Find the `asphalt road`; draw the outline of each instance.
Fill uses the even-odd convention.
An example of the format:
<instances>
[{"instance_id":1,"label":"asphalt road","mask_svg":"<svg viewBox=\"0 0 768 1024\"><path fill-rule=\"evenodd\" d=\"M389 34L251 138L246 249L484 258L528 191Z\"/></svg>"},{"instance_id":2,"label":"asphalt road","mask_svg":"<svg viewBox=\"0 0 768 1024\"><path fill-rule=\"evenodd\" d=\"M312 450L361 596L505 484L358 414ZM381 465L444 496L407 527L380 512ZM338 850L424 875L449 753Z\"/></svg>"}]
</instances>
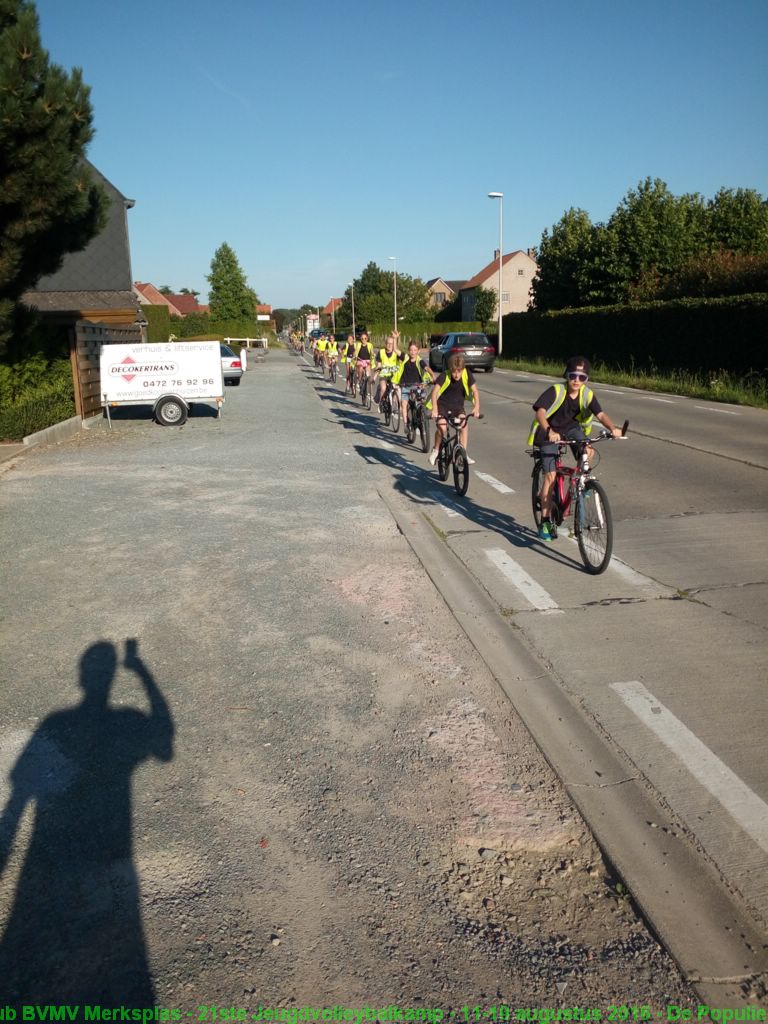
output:
<instances>
[{"instance_id":1,"label":"asphalt road","mask_svg":"<svg viewBox=\"0 0 768 1024\"><path fill-rule=\"evenodd\" d=\"M540 543L533 532L530 505L530 459L524 454L532 403L552 380L498 369L491 375L477 374L485 419L471 424L470 450L477 459L467 496L460 498L427 467L425 457L323 383L314 383L328 413L357 435L350 443L369 462L382 466L381 484L409 497L426 511L458 556L640 776L646 778L762 924L768 923L768 760L764 756L766 717L765 689L768 616L768 413L755 410L593 384L602 404L616 422L631 421L628 440L603 444L597 476L607 489L616 522L614 560L605 575L590 578L583 570L575 543L563 535L553 546Z\"/></svg>"}]
</instances>

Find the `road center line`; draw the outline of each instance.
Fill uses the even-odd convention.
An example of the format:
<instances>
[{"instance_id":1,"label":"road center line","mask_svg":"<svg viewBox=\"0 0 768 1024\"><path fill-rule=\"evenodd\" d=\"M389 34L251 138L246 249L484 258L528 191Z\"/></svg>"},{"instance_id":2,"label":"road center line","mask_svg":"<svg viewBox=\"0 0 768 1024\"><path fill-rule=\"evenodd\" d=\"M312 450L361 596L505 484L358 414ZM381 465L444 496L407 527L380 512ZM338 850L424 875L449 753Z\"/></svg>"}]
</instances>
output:
<instances>
[{"instance_id":1,"label":"road center line","mask_svg":"<svg viewBox=\"0 0 768 1024\"><path fill-rule=\"evenodd\" d=\"M734 411L724 409L709 407L700 406L696 405L695 408L703 410L709 412L717 412L721 414L725 414L729 415L738 416L741 414Z\"/></svg>"},{"instance_id":2,"label":"road center line","mask_svg":"<svg viewBox=\"0 0 768 1024\"><path fill-rule=\"evenodd\" d=\"M517 563L512 559L501 549L485 549L486 556L502 573L535 609L543 611L561 611L552 597Z\"/></svg>"},{"instance_id":3,"label":"road center line","mask_svg":"<svg viewBox=\"0 0 768 1024\"><path fill-rule=\"evenodd\" d=\"M653 397L649 396L644 396L649 400L662 403L669 404L677 404L672 400L665 399Z\"/></svg>"},{"instance_id":4,"label":"road center line","mask_svg":"<svg viewBox=\"0 0 768 1024\"><path fill-rule=\"evenodd\" d=\"M491 475L481 472L475 470L475 475L502 494L513 494L516 492L511 488Z\"/></svg>"},{"instance_id":5,"label":"road center line","mask_svg":"<svg viewBox=\"0 0 768 1024\"><path fill-rule=\"evenodd\" d=\"M633 712L685 766L688 770L726 810L738 824L764 851L768 853L768 806L667 708L638 681L609 684L611 688Z\"/></svg>"}]
</instances>

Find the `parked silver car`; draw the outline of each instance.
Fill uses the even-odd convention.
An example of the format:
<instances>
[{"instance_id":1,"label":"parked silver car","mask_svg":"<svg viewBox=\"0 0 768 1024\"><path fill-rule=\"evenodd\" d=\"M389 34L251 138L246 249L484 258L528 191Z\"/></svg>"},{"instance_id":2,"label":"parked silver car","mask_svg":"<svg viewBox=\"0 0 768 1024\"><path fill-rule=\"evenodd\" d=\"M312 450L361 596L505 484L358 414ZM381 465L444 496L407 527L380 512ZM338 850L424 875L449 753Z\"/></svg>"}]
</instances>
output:
<instances>
[{"instance_id":1,"label":"parked silver car","mask_svg":"<svg viewBox=\"0 0 768 1024\"><path fill-rule=\"evenodd\" d=\"M221 342L220 349L222 369L224 384L230 384L234 386L239 386L244 370L240 356L229 347Z\"/></svg>"}]
</instances>

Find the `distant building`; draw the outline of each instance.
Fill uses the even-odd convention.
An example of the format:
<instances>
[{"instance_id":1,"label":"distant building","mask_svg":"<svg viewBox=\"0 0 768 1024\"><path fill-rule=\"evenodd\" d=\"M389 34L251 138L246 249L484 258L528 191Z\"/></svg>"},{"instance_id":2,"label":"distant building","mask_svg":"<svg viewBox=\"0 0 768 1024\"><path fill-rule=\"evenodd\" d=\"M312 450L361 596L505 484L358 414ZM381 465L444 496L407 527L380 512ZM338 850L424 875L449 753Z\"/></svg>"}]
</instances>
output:
<instances>
[{"instance_id":1,"label":"distant building","mask_svg":"<svg viewBox=\"0 0 768 1024\"><path fill-rule=\"evenodd\" d=\"M440 277L434 279L428 280L426 284L429 293L428 302L429 307L436 310L442 309L447 305L454 300L466 283L465 281L448 281Z\"/></svg>"},{"instance_id":2,"label":"distant building","mask_svg":"<svg viewBox=\"0 0 768 1024\"><path fill-rule=\"evenodd\" d=\"M502 316L514 312L525 312L529 307L531 283L538 269L532 250L526 252L519 250L505 255L502 260L502 281L501 310ZM499 250L496 250L493 260L460 289L461 305L461 319L465 321L474 320L475 296L475 288L480 287L495 291L497 295L497 303L493 319L498 319Z\"/></svg>"}]
</instances>

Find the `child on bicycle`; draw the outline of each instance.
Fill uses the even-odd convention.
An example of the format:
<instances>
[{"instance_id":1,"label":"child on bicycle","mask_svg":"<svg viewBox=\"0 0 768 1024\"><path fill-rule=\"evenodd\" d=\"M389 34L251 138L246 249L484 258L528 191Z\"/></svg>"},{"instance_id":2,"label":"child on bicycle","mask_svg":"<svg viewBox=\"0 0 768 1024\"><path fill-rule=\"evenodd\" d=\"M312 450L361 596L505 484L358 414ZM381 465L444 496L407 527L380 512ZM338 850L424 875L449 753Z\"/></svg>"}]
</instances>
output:
<instances>
[{"instance_id":1,"label":"child on bicycle","mask_svg":"<svg viewBox=\"0 0 768 1024\"><path fill-rule=\"evenodd\" d=\"M415 342L411 342L408 347L407 358L399 364L392 378L392 382L397 392L395 399L401 401L401 411L403 423L407 423L408 405L409 394L412 388L421 384L434 381L435 375L423 359L419 359L419 345Z\"/></svg>"},{"instance_id":2,"label":"child on bicycle","mask_svg":"<svg viewBox=\"0 0 768 1024\"><path fill-rule=\"evenodd\" d=\"M391 334L386 337L385 346L376 352L375 373L374 381L378 380L378 387L373 397L374 403L379 404L385 393L387 379L392 377L399 365L402 357L395 348L395 336Z\"/></svg>"},{"instance_id":3,"label":"child on bicycle","mask_svg":"<svg viewBox=\"0 0 768 1024\"><path fill-rule=\"evenodd\" d=\"M460 354L453 354L448 361L448 369L435 378L432 394L427 406L431 411L431 418L436 420L435 445L428 457L430 465L434 466L437 460L440 445L447 432L447 415L455 417L464 415L465 400L470 399L473 404L472 415L478 419L480 415L480 402L478 389L473 374L466 368L464 357ZM468 420L465 418L459 434L459 442L466 451L468 436ZM474 464L475 460L467 456L467 464Z\"/></svg>"},{"instance_id":4,"label":"child on bicycle","mask_svg":"<svg viewBox=\"0 0 768 1024\"><path fill-rule=\"evenodd\" d=\"M539 539L550 542L554 539L551 521L551 497L556 475L556 460L559 452L558 443L562 440L587 440L591 431L592 422L595 418L616 437L621 437L621 431L603 410L592 390L587 387L590 368L589 360L582 356L573 356L567 362L564 373L566 385L558 384L550 387L533 403L534 417L527 443L539 447L542 460L541 521L538 533Z\"/></svg>"}]
</instances>

